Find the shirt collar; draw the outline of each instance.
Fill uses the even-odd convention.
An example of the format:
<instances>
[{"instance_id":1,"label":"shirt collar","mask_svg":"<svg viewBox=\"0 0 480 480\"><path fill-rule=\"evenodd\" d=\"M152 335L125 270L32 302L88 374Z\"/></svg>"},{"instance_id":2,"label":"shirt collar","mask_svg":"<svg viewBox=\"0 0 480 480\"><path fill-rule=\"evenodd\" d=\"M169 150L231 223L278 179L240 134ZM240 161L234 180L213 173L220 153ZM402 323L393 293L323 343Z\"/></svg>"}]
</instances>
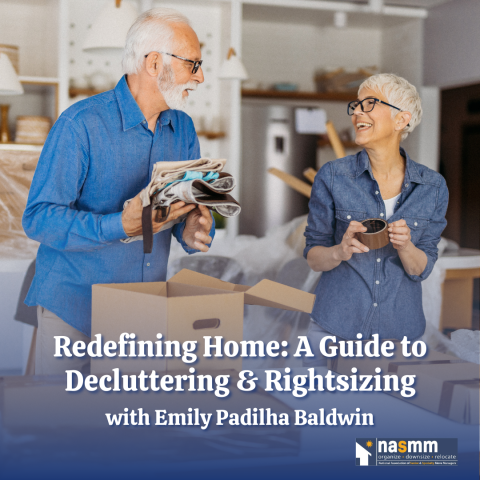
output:
<instances>
[{"instance_id":1,"label":"shirt collar","mask_svg":"<svg viewBox=\"0 0 480 480\"><path fill-rule=\"evenodd\" d=\"M131 93L126 80L126 76L123 76L116 86L115 91L121 114L123 127L124 132L146 121L145 117ZM162 126L170 125L174 132L177 126L177 116L171 110L167 110L160 113L158 121Z\"/></svg>"},{"instance_id":2,"label":"shirt collar","mask_svg":"<svg viewBox=\"0 0 480 480\"><path fill-rule=\"evenodd\" d=\"M142 123L145 119L144 115L133 97L130 91L126 80L126 76L123 76L116 86L115 91L121 114L124 132Z\"/></svg>"},{"instance_id":3,"label":"shirt collar","mask_svg":"<svg viewBox=\"0 0 480 480\"><path fill-rule=\"evenodd\" d=\"M161 125L162 127L168 125L169 123L174 133L177 127L177 115L171 109L161 112L158 121Z\"/></svg>"},{"instance_id":4,"label":"shirt collar","mask_svg":"<svg viewBox=\"0 0 480 480\"><path fill-rule=\"evenodd\" d=\"M400 148L400 152L402 156L406 158L406 164L405 179L407 182L412 182L420 184L424 183L422 178L418 172L415 162L413 162L405 151L401 146ZM360 176L363 172L368 171L372 179L374 179L368 155L364 148L358 155L357 164L357 168L356 177Z\"/></svg>"}]
</instances>

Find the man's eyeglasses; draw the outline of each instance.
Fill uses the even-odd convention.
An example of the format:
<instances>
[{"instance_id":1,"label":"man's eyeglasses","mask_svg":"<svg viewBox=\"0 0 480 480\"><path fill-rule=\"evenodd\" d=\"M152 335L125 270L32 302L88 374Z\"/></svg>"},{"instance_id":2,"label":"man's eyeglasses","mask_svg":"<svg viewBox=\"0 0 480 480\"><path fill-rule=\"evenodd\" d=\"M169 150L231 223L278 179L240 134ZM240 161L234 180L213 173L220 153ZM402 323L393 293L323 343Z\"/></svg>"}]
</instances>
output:
<instances>
[{"instance_id":1,"label":"man's eyeglasses","mask_svg":"<svg viewBox=\"0 0 480 480\"><path fill-rule=\"evenodd\" d=\"M384 102L377 98L370 97L363 100L356 100L349 103L347 109L348 116L352 116L357 107L360 105L362 112L366 113L371 112L374 108L377 102L388 106L398 110L403 111L399 108Z\"/></svg>"},{"instance_id":2,"label":"man's eyeglasses","mask_svg":"<svg viewBox=\"0 0 480 480\"><path fill-rule=\"evenodd\" d=\"M203 62L203 60L198 61L192 60L166 52L158 52L156 53L164 54L168 55L187 62L192 63L192 74L195 74L201 66ZM148 54L144 56L147 58L149 54Z\"/></svg>"}]
</instances>

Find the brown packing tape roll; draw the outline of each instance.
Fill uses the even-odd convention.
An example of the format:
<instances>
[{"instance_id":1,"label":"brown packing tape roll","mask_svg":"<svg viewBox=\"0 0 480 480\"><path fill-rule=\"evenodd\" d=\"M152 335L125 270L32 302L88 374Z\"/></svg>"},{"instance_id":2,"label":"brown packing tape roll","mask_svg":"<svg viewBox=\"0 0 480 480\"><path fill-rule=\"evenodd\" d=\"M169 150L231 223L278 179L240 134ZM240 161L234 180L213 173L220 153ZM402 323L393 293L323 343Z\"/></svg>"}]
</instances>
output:
<instances>
[{"instance_id":1,"label":"brown packing tape roll","mask_svg":"<svg viewBox=\"0 0 480 480\"><path fill-rule=\"evenodd\" d=\"M388 373L397 373L400 366L424 365L448 364L465 363L469 363L463 360L459 359L457 360L434 360L430 361L426 360L424 361L415 361L411 362L407 361L403 362L391 362L388 367Z\"/></svg>"},{"instance_id":2,"label":"brown packing tape roll","mask_svg":"<svg viewBox=\"0 0 480 480\"><path fill-rule=\"evenodd\" d=\"M480 388L480 378L472 378L474 379L462 380L448 380L443 383L438 414L444 417L448 418L450 414L450 410L455 386L461 385L467 388L476 389Z\"/></svg>"},{"instance_id":3,"label":"brown packing tape roll","mask_svg":"<svg viewBox=\"0 0 480 480\"><path fill-rule=\"evenodd\" d=\"M359 241L366 246L371 250L379 249L389 244L389 240L388 225L386 221L382 219L374 218L370 218L372 219L367 219L361 222L361 224L367 227L367 231L363 233L357 233L356 236Z\"/></svg>"}]
</instances>

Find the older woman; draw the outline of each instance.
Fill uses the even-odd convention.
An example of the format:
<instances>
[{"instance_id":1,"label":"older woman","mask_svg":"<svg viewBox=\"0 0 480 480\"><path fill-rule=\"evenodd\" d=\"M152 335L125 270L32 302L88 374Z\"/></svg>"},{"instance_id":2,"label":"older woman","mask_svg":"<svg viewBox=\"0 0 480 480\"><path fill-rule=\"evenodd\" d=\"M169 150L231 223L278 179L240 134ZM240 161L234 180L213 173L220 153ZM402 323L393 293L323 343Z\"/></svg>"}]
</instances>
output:
<instances>
[{"instance_id":1,"label":"older woman","mask_svg":"<svg viewBox=\"0 0 480 480\"><path fill-rule=\"evenodd\" d=\"M436 261L440 236L446 225L445 215L448 201L448 192L444 177L411 159L399 145L420 122L422 113L420 98L414 86L402 78L391 74L379 74L369 78L360 86L357 100L349 103L348 108L356 134L356 143L363 148L362 152L325 164L317 175L312 189L304 255L313 271L323 271L316 292L317 297L308 336L317 348L317 342L327 332L346 339L366 338L377 332L381 338L418 338L425 330L421 284L430 274ZM370 250L356 238L356 233L367 231L361 222L370 218L388 219L389 244L381 249Z\"/></svg>"}]
</instances>

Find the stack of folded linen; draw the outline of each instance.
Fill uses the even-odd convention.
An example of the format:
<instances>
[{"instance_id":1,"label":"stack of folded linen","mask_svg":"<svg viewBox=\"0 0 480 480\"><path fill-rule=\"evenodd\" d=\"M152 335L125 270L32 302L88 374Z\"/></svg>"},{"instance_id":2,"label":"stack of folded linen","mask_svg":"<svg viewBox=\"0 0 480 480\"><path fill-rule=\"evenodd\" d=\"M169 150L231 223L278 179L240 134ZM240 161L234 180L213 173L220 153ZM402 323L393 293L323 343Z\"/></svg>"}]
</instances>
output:
<instances>
[{"instance_id":1,"label":"stack of folded linen","mask_svg":"<svg viewBox=\"0 0 480 480\"><path fill-rule=\"evenodd\" d=\"M225 217L232 217L238 215L241 210L240 204L229 194L235 188L235 179L229 174L222 171L226 163L226 159L217 159L202 158L197 160L166 162L157 162L154 166L150 184L139 194L144 209L143 222L143 235L128 238L122 241L126 243L144 239L144 249L146 253L151 253L151 243L150 238L153 234L151 224L151 210L161 210L160 218L165 218L166 220L160 231L170 228L175 224L183 221L184 217L168 221L169 208L174 202L182 201L188 204L197 204L204 205ZM131 200L125 201L125 208Z\"/></svg>"}]
</instances>

